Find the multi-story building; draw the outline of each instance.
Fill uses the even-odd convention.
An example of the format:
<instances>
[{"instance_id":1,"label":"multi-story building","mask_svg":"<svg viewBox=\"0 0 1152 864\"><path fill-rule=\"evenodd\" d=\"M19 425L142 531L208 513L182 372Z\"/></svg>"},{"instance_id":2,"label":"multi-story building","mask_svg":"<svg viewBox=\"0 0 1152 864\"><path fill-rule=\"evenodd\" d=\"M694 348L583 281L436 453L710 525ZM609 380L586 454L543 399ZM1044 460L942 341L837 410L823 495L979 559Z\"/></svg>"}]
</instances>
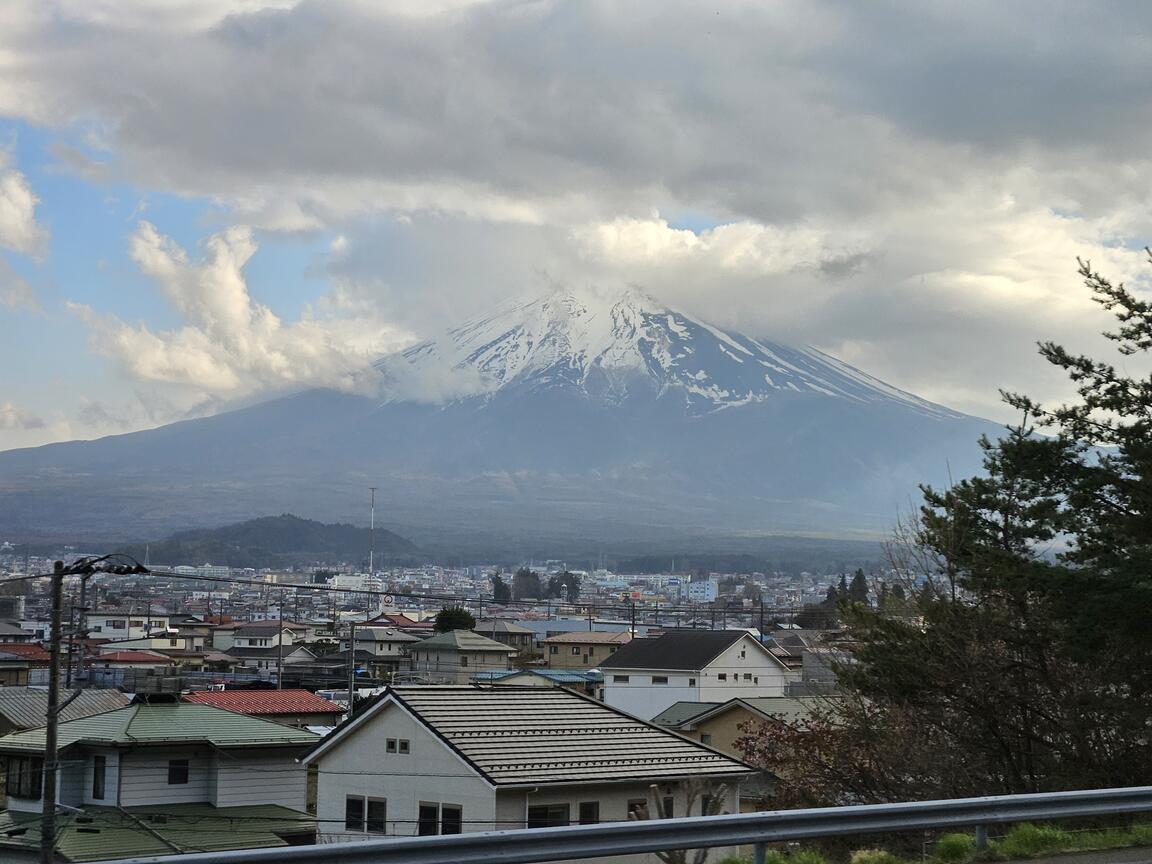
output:
<instances>
[{"instance_id":1,"label":"multi-story building","mask_svg":"<svg viewBox=\"0 0 1152 864\"><path fill-rule=\"evenodd\" d=\"M578 669L582 670L599 665L623 646L629 643L632 638L628 632L575 631L548 637L541 642L549 669Z\"/></svg>"}]
</instances>

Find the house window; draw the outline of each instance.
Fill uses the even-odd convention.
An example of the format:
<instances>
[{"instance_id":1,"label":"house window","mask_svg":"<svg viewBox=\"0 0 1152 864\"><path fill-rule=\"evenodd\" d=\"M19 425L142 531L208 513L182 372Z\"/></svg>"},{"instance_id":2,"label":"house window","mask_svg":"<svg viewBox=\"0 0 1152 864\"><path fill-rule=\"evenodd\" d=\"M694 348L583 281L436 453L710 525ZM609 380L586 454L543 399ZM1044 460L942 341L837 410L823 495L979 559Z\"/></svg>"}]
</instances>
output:
<instances>
[{"instance_id":1,"label":"house window","mask_svg":"<svg viewBox=\"0 0 1152 864\"><path fill-rule=\"evenodd\" d=\"M170 647L177 647L179 643L178 639L173 638L169 640Z\"/></svg>"},{"instance_id":2,"label":"house window","mask_svg":"<svg viewBox=\"0 0 1152 864\"><path fill-rule=\"evenodd\" d=\"M386 753L397 753L397 739L392 738L388 738L386 741Z\"/></svg>"},{"instance_id":3,"label":"house window","mask_svg":"<svg viewBox=\"0 0 1152 864\"><path fill-rule=\"evenodd\" d=\"M664 818L674 818L674 798L671 796L665 796L662 802L663 806Z\"/></svg>"},{"instance_id":4,"label":"house window","mask_svg":"<svg viewBox=\"0 0 1152 864\"><path fill-rule=\"evenodd\" d=\"M727 681L727 673L719 673L716 678L720 681Z\"/></svg>"},{"instance_id":5,"label":"house window","mask_svg":"<svg viewBox=\"0 0 1152 864\"><path fill-rule=\"evenodd\" d=\"M445 835L462 833L462 808L457 805L451 805L445 804L441 806L441 829L440 833Z\"/></svg>"},{"instance_id":6,"label":"house window","mask_svg":"<svg viewBox=\"0 0 1152 864\"><path fill-rule=\"evenodd\" d=\"M579 803L579 824L594 824L599 823L599 801L589 801Z\"/></svg>"},{"instance_id":7,"label":"house window","mask_svg":"<svg viewBox=\"0 0 1152 864\"><path fill-rule=\"evenodd\" d=\"M629 675L614 675L612 679L613 683L629 683Z\"/></svg>"},{"instance_id":8,"label":"house window","mask_svg":"<svg viewBox=\"0 0 1152 864\"><path fill-rule=\"evenodd\" d=\"M570 808L568 804L533 805L527 808L527 828L555 827L566 826L570 823Z\"/></svg>"},{"instance_id":9,"label":"house window","mask_svg":"<svg viewBox=\"0 0 1152 864\"><path fill-rule=\"evenodd\" d=\"M355 796L347 796L345 808L345 827L346 831L361 832L364 830L365 800L363 797Z\"/></svg>"},{"instance_id":10,"label":"house window","mask_svg":"<svg viewBox=\"0 0 1152 864\"><path fill-rule=\"evenodd\" d=\"M383 799L368 798L366 804L366 811L365 830L367 833L386 834L386 801Z\"/></svg>"},{"instance_id":11,"label":"house window","mask_svg":"<svg viewBox=\"0 0 1152 864\"><path fill-rule=\"evenodd\" d=\"M700 739L701 743L707 745L712 745L712 735L709 733L700 733Z\"/></svg>"},{"instance_id":12,"label":"house window","mask_svg":"<svg viewBox=\"0 0 1152 864\"><path fill-rule=\"evenodd\" d=\"M43 758L38 757L16 756L9 756L7 762L5 788L8 795L14 797L28 799L38 799L42 797Z\"/></svg>"},{"instance_id":13,"label":"house window","mask_svg":"<svg viewBox=\"0 0 1152 864\"><path fill-rule=\"evenodd\" d=\"M640 799L630 799L627 803L627 814L629 818L634 818L639 819L641 812L646 810L647 806L647 800L642 798Z\"/></svg>"},{"instance_id":14,"label":"house window","mask_svg":"<svg viewBox=\"0 0 1152 864\"><path fill-rule=\"evenodd\" d=\"M571 654L575 656L579 656L582 652L580 646L573 646L571 649Z\"/></svg>"},{"instance_id":15,"label":"house window","mask_svg":"<svg viewBox=\"0 0 1152 864\"><path fill-rule=\"evenodd\" d=\"M594 656L595 650L595 646L587 646L587 655L590 656Z\"/></svg>"},{"instance_id":16,"label":"house window","mask_svg":"<svg viewBox=\"0 0 1152 864\"><path fill-rule=\"evenodd\" d=\"M689 678L688 681L688 686L691 687L695 687L696 685L696 679L694 678Z\"/></svg>"},{"instance_id":17,"label":"house window","mask_svg":"<svg viewBox=\"0 0 1152 864\"><path fill-rule=\"evenodd\" d=\"M130 620L129 625L130 627L139 628L144 626L144 622L141 620Z\"/></svg>"},{"instance_id":18,"label":"house window","mask_svg":"<svg viewBox=\"0 0 1152 864\"><path fill-rule=\"evenodd\" d=\"M460 667L468 667L469 663L468 657L465 655L460 655Z\"/></svg>"},{"instance_id":19,"label":"house window","mask_svg":"<svg viewBox=\"0 0 1152 864\"><path fill-rule=\"evenodd\" d=\"M105 795L106 759L105 755L93 755L93 761L92 784L92 798L98 800L104 799Z\"/></svg>"},{"instance_id":20,"label":"house window","mask_svg":"<svg viewBox=\"0 0 1152 864\"><path fill-rule=\"evenodd\" d=\"M741 648L740 655L741 659L746 657L746 649Z\"/></svg>"},{"instance_id":21,"label":"house window","mask_svg":"<svg viewBox=\"0 0 1152 864\"><path fill-rule=\"evenodd\" d=\"M419 836L437 835L439 818L439 805L432 803L420 803L418 810L418 817L417 832Z\"/></svg>"},{"instance_id":22,"label":"house window","mask_svg":"<svg viewBox=\"0 0 1152 864\"><path fill-rule=\"evenodd\" d=\"M652 685L668 685L668 676L652 676Z\"/></svg>"},{"instance_id":23,"label":"house window","mask_svg":"<svg viewBox=\"0 0 1152 864\"><path fill-rule=\"evenodd\" d=\"M177 760L169 760L168 765L168 775L167 779L168 785L183 785L189 782L189 759L179 759Z\"/></svg>"},{"instance_id":24,"label":"house window","mask_svg":"<svg viewBox=\"0 0 1152 864\"><path fill-rule=\"evenodd\" d=\"M752 675L749 673L744 673L743 677L746 682L748 682L752 680Z\"/></svg>"},{"instance_id":25,"label":"house window","mask_svg":"<svg viewBox=\"0 0 1152 864\"><path fill-rule=\"evenodd\" d=\"M551 655L555 655L559 653L559 649L557 645L549 646L549 652Z\"/></svg>"},{"instance_id":26,"label":"house window","mask_svg":"<svg viewBox=\"0 0 1152 864\"><path fill-rule=\"evenodd\" d=\"M109 620L106 625L111 629L125 629L125 622L122 620Z\"/></svg>"},{"instance_id":27,"label":"house window","mask_svg":"<svg viewBox=\"0 0 1152 864\"><path fill-rule=\"evenodd\" d=\"M407 739L399 739L398 744L398 752L402 755L406 755L410 753L410 741Z\"/></svg>"}]
</instances>

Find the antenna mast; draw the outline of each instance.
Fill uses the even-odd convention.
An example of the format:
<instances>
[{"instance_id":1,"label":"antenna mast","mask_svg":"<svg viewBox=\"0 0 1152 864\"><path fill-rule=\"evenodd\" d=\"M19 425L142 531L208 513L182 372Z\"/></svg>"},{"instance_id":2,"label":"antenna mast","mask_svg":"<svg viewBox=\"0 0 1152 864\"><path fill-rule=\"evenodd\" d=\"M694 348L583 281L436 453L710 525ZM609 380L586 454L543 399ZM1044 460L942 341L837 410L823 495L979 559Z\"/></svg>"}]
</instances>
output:
<instances>
[{"instance_id":1,"label":"antenna mast","mask_svg":"<svg viewBox=\"0 0 1152 864\"><path fill-rule=\"evenodd\" d=\"M369 487L370 493L370 546L369 577L374 576L374 553L375 549L374 526L375 498L375 493L378 487Z\"/></svg>"}]
</instances>

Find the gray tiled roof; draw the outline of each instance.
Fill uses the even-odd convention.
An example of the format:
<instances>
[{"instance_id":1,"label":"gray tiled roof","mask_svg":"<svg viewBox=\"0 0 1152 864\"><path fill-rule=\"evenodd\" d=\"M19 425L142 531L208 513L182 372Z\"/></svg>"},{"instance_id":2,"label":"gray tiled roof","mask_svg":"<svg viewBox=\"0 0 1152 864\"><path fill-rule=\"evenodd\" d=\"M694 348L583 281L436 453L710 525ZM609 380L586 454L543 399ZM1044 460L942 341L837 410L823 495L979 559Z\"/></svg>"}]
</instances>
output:
<instances>
[{"instance_id":1,"label":"gray tiled roof","mask_svg":"<svg viewBox=\"0 0 1152 864\"><path fill-rule=\"evenodd\" d=\"M736 777L754 775L755 769L721 753L641 721L596 701L562 688L500 688L417 686L393 688L385 692L405 705L484 776L495 785L592 783L631 780L652 781L689 777Z\"/></svg>"},{"instance_id":2,"label":"gray tiled roof","mask_svg":"<svg viewBox=\"0 0 1152 864\"><path fill-rule=\"evenodd\" d=\"M724 703L714 702L678 701L653 718L651 722L661 726L675 726L708 712Z\"/></svg>"},{"instance_id":3,"label":"gray tiled roof","mask_svg":"<svg viewBox=\"0 0 1152 864\"><path fill-rule=\"evenodd\" d=\"M44 725L47 705L47 689L15 686L0 687L0 714L16 727L22 729L36 728ZM61 721L68 721L103 713L125 707L130 700L117 690L103 689L86 689L61 712Z\"/></svg>"}]
</instances>

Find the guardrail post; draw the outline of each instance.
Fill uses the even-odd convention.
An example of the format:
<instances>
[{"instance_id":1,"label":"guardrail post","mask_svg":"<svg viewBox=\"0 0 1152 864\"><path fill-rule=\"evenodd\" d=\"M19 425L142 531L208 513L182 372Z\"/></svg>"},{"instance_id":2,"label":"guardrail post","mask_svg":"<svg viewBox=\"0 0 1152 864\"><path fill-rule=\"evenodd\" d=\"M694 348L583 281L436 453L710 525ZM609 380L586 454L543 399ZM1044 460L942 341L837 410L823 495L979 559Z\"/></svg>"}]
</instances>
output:
<instances>
[{"instance_id":1,"label":"guardrail post","mask_svg":"<svg viewBox=\"0 0 1152 864\"><path fill-rule=\"evenodd\" d=\"M988 830L986 825L977 825L975 828L974 844L977 851L982 851L988 848Z\"/></svg>"},{"instance_id":2,"label":"guardrail post","mask_svg":"<svg viewBox=\"0 0 1152 864\"><path fill-rule=\"evenodd\" d=\"M754 843L753 854L753 864L765 864L766 852L766 844L762 842Z\"/></svg>"}]
</instances>

